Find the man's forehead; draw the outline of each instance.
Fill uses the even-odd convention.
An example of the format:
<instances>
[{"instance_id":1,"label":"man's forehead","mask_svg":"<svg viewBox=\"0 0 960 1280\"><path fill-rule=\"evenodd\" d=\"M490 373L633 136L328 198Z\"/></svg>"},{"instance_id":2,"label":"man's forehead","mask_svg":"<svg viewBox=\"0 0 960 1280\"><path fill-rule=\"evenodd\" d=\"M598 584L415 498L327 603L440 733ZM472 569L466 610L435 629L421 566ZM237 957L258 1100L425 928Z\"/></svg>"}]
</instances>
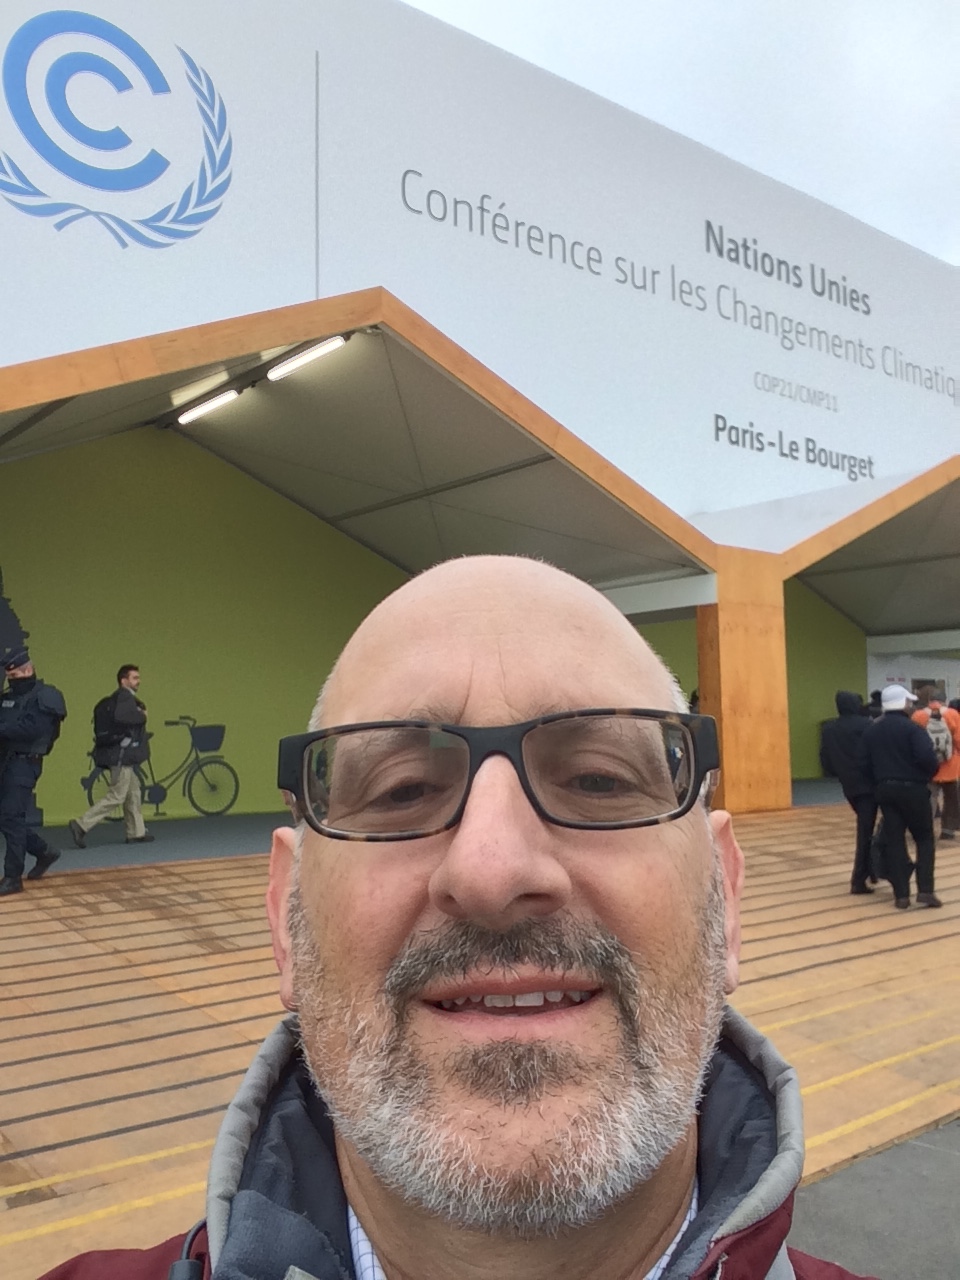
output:
<instances>
[{"instance_id":1,"label":"man's forehead","mask_svg":"<svg viewBox=\"0 0 960 1280\"><path fill-rule=\"evenodd\" d=\"M502 720L508 722L585 706L626 705L675 708L674 683L661 662L615 607L591 587L547 566L505 557L486 557L439 567L396 592L366 619L344 650L324 697L323 724L341 723L348 719L402 716L465 722L471 702L503 702ZM446 714L419 716L425 708Z\"/></svg>"}]
</instances>

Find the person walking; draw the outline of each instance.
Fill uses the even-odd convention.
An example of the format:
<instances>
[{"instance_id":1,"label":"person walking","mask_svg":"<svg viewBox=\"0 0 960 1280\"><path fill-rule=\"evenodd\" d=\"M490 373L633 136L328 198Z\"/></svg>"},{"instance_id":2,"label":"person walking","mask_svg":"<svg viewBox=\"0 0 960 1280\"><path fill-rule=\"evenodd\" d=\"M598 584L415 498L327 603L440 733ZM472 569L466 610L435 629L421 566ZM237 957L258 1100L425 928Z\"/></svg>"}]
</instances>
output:
<instances>
[{"instance_id":1,"label":"person walking","mask_svg":"<svg viewBox=\"0 0 960 1280\"><path fill-rule=\"evenodd\" d=\"M917 904L937 909L943 905L934 890L934 868L935 848L932 812L928 785L939 766L932 742L925 730L911 719L909 707L918 700L903 686L893 683L882 690L883 716L869 725L861 740L860 765L867 779L872 781L883 818L889 877L894 890L896 908L905 909L910 907L910 880L914 865L907 855L906 832L910 832L916 844Z\"/></svg>"},{"instance_id":2,"label":"person walking","mask_svg":"<svg viewBox=\"0 0 960 1280\"><path fill-rule=\"evenodd\" d=\"M79 848L85 848L86 836L93 827L106 818L118 807L122 807L127 843L149 843L155 837L146 831L142 815L140 778L135 767L149 759L149 746L146 728L146 706L136 695L140 685L140 671L136 665L126 663L117 672L117 689L94 708L94 726L95 736L94 761L100 768L109 769L110 789L80 819L70 819L69 827L74 844Z\"/></svg>"},{"instance_id":3,"label":"person walking","mask_svg":"<svg viewBox=\"0 0 960 1280\"><path fill-rule=\"evenodd\" d=\"M820 761L825 773L839 780L846 800L856 815L856 843L850 890L852 894L866 895L875 892L867 882L870 875L870 849L878 807L872 783L860 766L860 749L862 737L871 724L859 693L838 690L835 696L838 717L823 724L821 732Z\"/></svg>"},{"instance_id":4,"label":"person walking","mask_svg":"<svg viewBox=\"0 0 960 1280\"><path fill-rule=\"evenodd\" d=\"M930 785L933 812L941 815L940 839L955 840L960 826L960 716L953 707L941 705L933 686L927 685L918 690L918 705L911 718L925 729L933 744L940 765Z\"/></svg>"}]
</instances>

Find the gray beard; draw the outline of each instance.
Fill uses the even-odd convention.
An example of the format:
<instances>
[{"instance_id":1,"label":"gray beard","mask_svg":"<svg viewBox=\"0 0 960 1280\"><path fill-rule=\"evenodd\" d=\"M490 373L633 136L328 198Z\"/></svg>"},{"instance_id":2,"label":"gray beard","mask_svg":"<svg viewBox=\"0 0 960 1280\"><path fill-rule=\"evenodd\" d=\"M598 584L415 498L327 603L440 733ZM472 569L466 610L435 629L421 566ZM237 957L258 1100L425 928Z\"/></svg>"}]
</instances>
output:
<instances>
[{"instance_id":1,"label":"gray beard","mask_svg":"<svg viewBox=\"0 0 960 1280\"><path fill-rule=\"evenodd\" d=\"M315 1085L331 1113L339 1135L354 1147L380 1182L405 1200L462 1228L518 1238L552 1235L592 1223L652 1176L692 1125L722 1016L725 947L722 880L716 867L694 947L667 990L607 929L560 917L526 920L502 934L459 922L409 942L390 967L375 1016L367 1017L326 988L319 949L304 916L298 885L292 893L289 916L304 1057ZM433 1067L425 1061L407 1023L410 1002L428 981L460 976L474 969L503 970L528 962L552 970L594 974L614 1000L618 1015L619 1045L594 1056L571 1046L509 1040L461 1048L439 1064L443 1073L470 1100L488 1103L489 1132L479 1151L476 1131L466 1133L457 1106L445 1108ZM590 1101L534 1147L518 1169L497 1164L495 1128L499 1119L590 1081ZM339 1069L327 1047L345 1030L348 1042L347 1063Z\"/></svg>"}]
</instances>

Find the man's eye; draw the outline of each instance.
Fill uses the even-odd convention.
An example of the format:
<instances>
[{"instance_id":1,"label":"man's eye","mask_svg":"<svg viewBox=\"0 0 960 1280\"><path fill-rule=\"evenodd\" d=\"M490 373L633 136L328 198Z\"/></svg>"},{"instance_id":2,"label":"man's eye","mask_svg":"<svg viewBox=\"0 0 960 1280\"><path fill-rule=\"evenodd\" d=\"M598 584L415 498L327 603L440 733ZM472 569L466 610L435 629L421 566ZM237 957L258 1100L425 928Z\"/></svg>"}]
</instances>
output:
<instances>
[{"instance_id":1,"label":"man's eye","mask_svg":"<svg viewBox=\"0 0 960 1280\"><path fill-rule=\"evenodd\" d=\"M378 799L379 804L386 803L396 805L403 805L422 799L426 794L428 790L427 784L423 782L409 782L392 788Z\"/></svg>"},{"instance_id":2,"label":"man's eye","mask_svg":"<svg viewBox=\"0 0 960 1280\"><path fill-rule=\"evenodd\" d=\"M439 797L446 794L449 789L441 781L414 777L405 779L400 779L359 794L354 806L357 810L376 811L387 811L433 803Z\"/></svg>"},{"instance_id":3,"label":"man's eye","mask_svg":"<svg viewBox=\"0 0 960 1280\"><path fill-rule=\"evenodd\" d=\"M593 794L611 794L622 788L622 784L619 780L608 774L594 773L585 773L576 776L572 781L573 788L582 792Z\"/></svg>"},{"instance_id":4,"label":"man's eye","mask_svg":"<svg viewBox=\"0 0 960 1280\"><path fill-rule=\"evenodd\" d=\"M561 785L567 790L575 794L601 797L606 796L625 796L637 793L642 782L634 769L625 763L604 761L595 763L591 762L569 768L566 779Z\"/></svg>"}]
</instances>

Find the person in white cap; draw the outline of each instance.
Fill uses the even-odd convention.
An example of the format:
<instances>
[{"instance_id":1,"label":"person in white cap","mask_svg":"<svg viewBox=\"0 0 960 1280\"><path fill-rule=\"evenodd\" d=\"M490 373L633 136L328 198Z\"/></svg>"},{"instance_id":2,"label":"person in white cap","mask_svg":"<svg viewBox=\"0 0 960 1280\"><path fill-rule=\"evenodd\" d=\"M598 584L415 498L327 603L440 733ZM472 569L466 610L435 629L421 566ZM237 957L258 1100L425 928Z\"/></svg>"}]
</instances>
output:
<instances>
[{"instance_id":1,"label":"person in white cap","mask_svg":"<svg viewBox=\"0 0 960 1280\"><path fill-rule=\"evenodd\" d=\"M916 844L917 904L936 909L942 905L934 890L934 832L928 785L939 765L931 740L925 730L911 719L910 708L918 699L901 684L890 684L883 689L881 697L883 713L862 736L861 764L867 777L873 781L884 822L889 876L894 892L895 908L905 909L910 907L910 880L914 865L907 854L906 833L910 832Z\"/></svg>"}]
</instances>

